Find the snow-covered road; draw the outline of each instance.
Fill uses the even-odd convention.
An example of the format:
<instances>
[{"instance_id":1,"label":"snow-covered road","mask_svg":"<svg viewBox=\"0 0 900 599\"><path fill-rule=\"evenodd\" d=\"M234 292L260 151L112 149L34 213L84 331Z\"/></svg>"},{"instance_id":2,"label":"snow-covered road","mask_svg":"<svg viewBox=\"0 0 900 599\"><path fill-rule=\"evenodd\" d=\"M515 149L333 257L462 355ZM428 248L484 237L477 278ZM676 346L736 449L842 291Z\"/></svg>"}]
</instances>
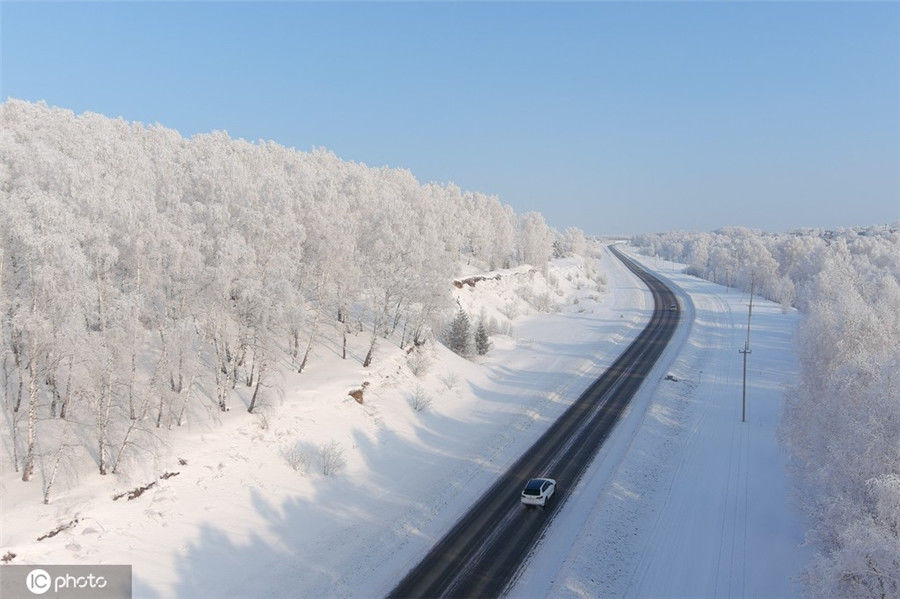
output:
<instances>
[{"instance_id":1,"label":"snow-covered road","mask_svg":"<svg viewBox=\"0 0 900 599\"><path fill-rule=\"evenodd\" d=\"M643 406L636 397L633 408L638 414L622 423L617 435L600 454L509 593L514 597L745 597L788 597L800 594L795 579L807 557L801 546L804 527L790 497L785 455L775 439L786 386L793 381L796 371L792 339L798 316L768 301L754 301L748 389L748 419L741 424L741 357L738 351L744 341L748 296L687 275L672 273L672 266L639 255L639 259L683 289L682 303L695 315L693 324L683 329L680 346L674 341L669 367L644 392ZM664 380L667 373L678 380Z\"/></svg>"},{"instance_id":2,"label":"snow-covered road","mask_svg":"<svg viewBox=\"0 0 900 599\"><path fill-rule=\"evenodd\" d=\"M631 399L640 389L646 376L650 374L680 322L680 312L671 308L677 300L673 292L663 283L619 253L615 252L653 293L654 311L649 324L621 356L552 425L499 479L391 592L390 597L493 597L501 594L567 498L566 489L575 488L581 475L609 435L615 430L618 420L629 412ZM555 479L559 492L542 510L525 510L519 500L523 482L533 476L549 476Z\"/></svg>"}]
</instances>

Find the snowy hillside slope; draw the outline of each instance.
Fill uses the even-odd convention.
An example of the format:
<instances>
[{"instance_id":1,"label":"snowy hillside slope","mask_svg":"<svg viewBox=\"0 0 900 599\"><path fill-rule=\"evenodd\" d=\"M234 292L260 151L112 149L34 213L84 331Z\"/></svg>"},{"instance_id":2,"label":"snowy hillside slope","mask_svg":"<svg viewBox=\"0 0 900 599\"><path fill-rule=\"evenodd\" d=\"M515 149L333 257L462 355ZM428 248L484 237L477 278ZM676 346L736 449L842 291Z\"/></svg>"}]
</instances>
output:
<instances>
[{"instance_id":1,"label":"snowy hillside slope","mask_svg":"<svg viewBox=\"0 0 900 599\"><path fill-rule=\"evenodd\" d=\"M551 261L548 276L523 268L494 272L502 277L453 290L459 303L474 314L496 319L513 317L506 333L492 336L493 349L485 356L469 362L438 344L427 344L413 375L410 355L391 344L381 344L373 368L363 369L357 360L341 360L334 341L316 347L311 366L302 375L282 374L282 400L270 402L256 419L234 412L223 414L220 422L175 431L156 457L155 472L178 472L173 477L142 480L120 476L99 477L88 468L48 505L41 505L39 484L24 485L4 473L0 553L16 553L15 563L133 563L136 597L373 596L386 593L474 500L627 345L645 323L652 306L648 291L604 248L600 264L608 285L602 292L591 281L584 260L576 257ZM351 337L350 354L357 358L367 350L367 336ZM112 497L151 482L155 484L133 500ZM421 412L412 407L416 393L432 400ZM72 526L40 542L35 538L72 521ZM362 405L346 394L364 385ZM323 475L323 457L328 459L335 472ZM542 312L546 301L559 312Z\"/></svg>"},{"instance_id":2,"label":"snowy hillside slope","mask_svg":"<svg viewBox=\"0 0 900 599\"><path fill-rule=\"evenodd\" d=\"M783 597L800 595L795 581L808 556L802 546L804 525L789 496L787 459L776 440L785 386L797 375L792 336L799 316L771 302L755 299L749 365L747 423L741 423L741 348L745 334L747 295L680 273L674 265L634 253L634 257L680 287L685 320L691 320L673 342L676 350L655 383L634 399L643 417L624 424L611 440L628 446L623 456L603 450L520 575L511 597L685 597L742 596Z\"/></svg>"}]
</instances>

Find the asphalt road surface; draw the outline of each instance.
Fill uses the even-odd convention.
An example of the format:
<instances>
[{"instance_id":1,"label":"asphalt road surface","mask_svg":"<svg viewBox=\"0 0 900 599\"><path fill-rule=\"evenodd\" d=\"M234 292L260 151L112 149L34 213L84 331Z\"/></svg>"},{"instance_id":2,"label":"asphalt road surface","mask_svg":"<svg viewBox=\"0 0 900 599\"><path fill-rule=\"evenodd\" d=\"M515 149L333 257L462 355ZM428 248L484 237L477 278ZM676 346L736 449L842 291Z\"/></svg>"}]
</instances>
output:
<instances>
[{"instance_id":1,"label":"asphalt road surface","mask_svg":"<svg viewBox=\"0 0 900 599\"><path fill-rule=\"evenodd\" d=\"M670 339L679 321L680 307L673 292L658 279L611 246L612 252L648 286L654 299L654 311L649 323L610 368L585 391L558 419L499 479L405 577L391 592L389 597L496 597L502 594L608 436ZM520 501L521 489L531 477L545 477L557 479L557 490L546 507L527 509Z\"/></svg>"}]
</instances>

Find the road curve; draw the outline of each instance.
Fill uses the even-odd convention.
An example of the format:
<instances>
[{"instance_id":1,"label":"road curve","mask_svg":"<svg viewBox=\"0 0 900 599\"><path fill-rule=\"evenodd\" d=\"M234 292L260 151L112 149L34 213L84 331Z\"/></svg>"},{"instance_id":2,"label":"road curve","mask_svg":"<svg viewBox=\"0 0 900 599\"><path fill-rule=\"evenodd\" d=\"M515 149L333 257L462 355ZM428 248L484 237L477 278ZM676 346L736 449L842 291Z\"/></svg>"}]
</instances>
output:
<instances>
[{"instance_id":1,"label":"road curve","mask_svg":"<svg viewBox=\"0 0 900 599\"><path fill-rule=\"evenodd\" d=\"M496 482L389 594L393 598L422 597L496 597L501 595L577 482L613 428L670 339L679 321L680 309L670 310L670 306L678 304L675 294L660 280L618 251L614 246L609 246L614 254L650 288L654 301L654 311L648 324L608 370L604 372ZM525 509L519 499L521 489L530 477L544 476L557 479L557 493L544 509Z\"/></svg>"}]
</instances>

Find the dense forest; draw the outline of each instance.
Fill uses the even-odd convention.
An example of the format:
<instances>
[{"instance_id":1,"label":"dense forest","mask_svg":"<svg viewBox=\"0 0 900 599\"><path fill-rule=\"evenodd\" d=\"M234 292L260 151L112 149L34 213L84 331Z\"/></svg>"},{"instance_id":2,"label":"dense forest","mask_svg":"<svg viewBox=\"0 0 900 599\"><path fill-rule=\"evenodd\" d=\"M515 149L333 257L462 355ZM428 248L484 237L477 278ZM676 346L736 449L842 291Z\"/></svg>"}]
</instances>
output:
<instances>
[{"instance_id":1,"label":"dense forest","mask_svg":"<svg viewBox=\"0 0 900 599\"><path fill-rule=\"evenodd\" d=\"M454 185L421 184L406 170L372 167L342 160L327 151L300 152L271 142L249 143L218 132L186 138L170 129L10 100L0 106L0 383L3 394L3 458L27 482L39 467L47 502L60 464L73 454L89 454L100 474L112 472L194 414L214 414L239 406L251 411L279 367L302 372L325 327L346 359L348 333L369 335L363 366L375 360L377 343L419 344L452 313L451 279L465 262L487 269L526 263L544 269L555 245L584 246L583 234L573 228L558 238L537 212L518 215L495 197L462 191ZM244 387L250 402L235 402L235 387Z\"/></svg>"},{"instance_id":2,"label":"dense forest","mask_svg":"<svg viewBox=\"0 0 900 599\"><path fill-rule=\"evenodd\" d=\"M814 597L859 596L900 597L900 364L900 225L830 231L806 230L783 234L770 234L732 227L711 233L676 232L638 236L635 241L645 252L688 264L691 273L719 283L755 291L787 307L795 306L804 314L796 343L801 371L797 386L786 393L786 408L781 428L782 440L791 453L801 485L798 496L813 526L808 538L817 553L806 580Z\"/></svg>"}]
</instances>

